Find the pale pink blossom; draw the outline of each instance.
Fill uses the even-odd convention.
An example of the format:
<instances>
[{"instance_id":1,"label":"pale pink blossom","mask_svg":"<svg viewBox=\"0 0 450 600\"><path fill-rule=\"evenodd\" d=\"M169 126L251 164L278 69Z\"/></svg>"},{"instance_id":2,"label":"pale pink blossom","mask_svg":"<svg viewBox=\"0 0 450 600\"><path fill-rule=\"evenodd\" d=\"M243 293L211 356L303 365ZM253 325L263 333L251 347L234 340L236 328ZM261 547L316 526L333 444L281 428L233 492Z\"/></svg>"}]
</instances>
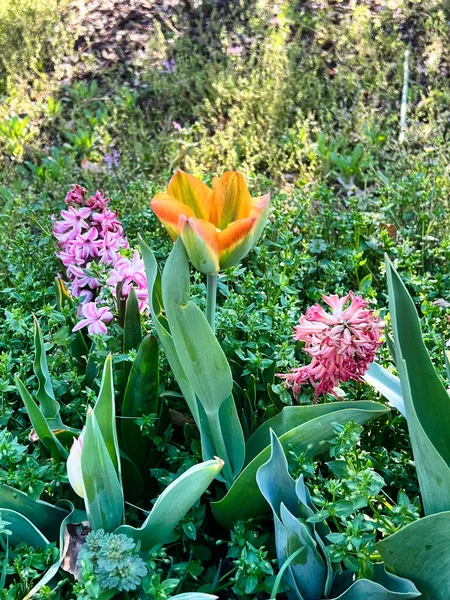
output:
<instances>
[{"instance_id":1,"label":"pale pink blossom","mask_svg":"<svg viewBox=\"0 0 450 600\"><path fill-rule=\"evenodd\" d=\"M112 211L105 207L101 212L96 212L92 214L92 220L98 228L102 232L110 231L122 233L123 231L122 225L117 218L117 211Z\"/></svg>"},{"instance_id":2,"label":"pale pink blossom","mask_svg":"<svg viewBox=\"0 0 450 600\"><path fill-rule=\"evenodd\" d=\"M114 265L121 257L120 252L120 248L128 248L128 242L120 232L107 231L102 241L102 245L99 249L100 263L107 265Z\"/></svg>"},{"instance_id":3,"label":"pale pink blossom","mask_svg":"<svg viewBox=\"0 0 450 600\"><path fill-rule=\"evenodd\" d=\"M107 329L105 323L109 322L113 319L113 315L107 307L100 307L94 302L88 302L82 306L81 312L84 318L75 325L72 331L76 331L87 326L89 334L107 334Z\"/></svg>"},{"instance_id":4,"label":"pale pink blossom","mask_svg":"<svg viewBox=\"0 0 450 600\"><path fill-rule=\"evenodd\" d=\"M62 210L61 213L62 221L54 221L54 234L57 239L64 242L74 238L81 233L83 229L88 229L89 226L86 220L91 215L91 210L86 207L77 208L70 205L67 210Z\"/></svg>"},{"instance_id":5,"label":"pale pink blossom","mask_svg":"<svg viewBox=\"0 0 450 600\"><path fill-rule=\"evenodd\" d=\"M139 308L142 313L148 306L148 300L147 281L145 272L144 263L140 256L139 252L135 250L132 259L123 257L117 262L112 270L106 283L110 287L113 294L117 296L118 291L120 291L120 297L127 298L132 287L135 289L136 295L139 301Z\"/></svg>"},{"instance_id":6,"label":"pale pink blossom","mask_svg":"<svg viewBox=\"0 0 450 600\"><path fill-rule=\"evenodd\" d=\"M351 379L361 381L369 366L374 361L377 350L381 344L380 340L384 324L367 308L368 302L352 292L341 298L337 295L323 296L324 302L331 308L331 312L326 312L319 304L308 308L305 315L299 318L299 324L294 329L294 340L305 342L303 351L312 358L309 365L293 369L290 373L277 375L292 387L294 395L298 397L302 385L309 381L315 388L315 401L320 394L331 392L338 397L334 389L341 382L345 382Z\"/></svg>"}]
</instances>

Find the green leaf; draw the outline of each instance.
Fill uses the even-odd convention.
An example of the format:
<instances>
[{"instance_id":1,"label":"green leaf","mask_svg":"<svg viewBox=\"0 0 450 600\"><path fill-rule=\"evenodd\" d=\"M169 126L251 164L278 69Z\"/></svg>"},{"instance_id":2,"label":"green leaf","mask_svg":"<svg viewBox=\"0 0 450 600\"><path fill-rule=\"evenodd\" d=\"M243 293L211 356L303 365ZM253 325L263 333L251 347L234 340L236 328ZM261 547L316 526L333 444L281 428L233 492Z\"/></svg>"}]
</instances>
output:
<instances>
[{"instance_id":1,"label":"green leaf","mask_svg":"<svg viewBox=\"0 0 450 600\"><path fill-rule=\"evenodd\" d=\"M188 258L181 239L178 238L166 263L163 274L162 283L163 300L177 354L183 366L189 382L202 405L207 415L215 415L226 398L231 394L233 385L231 371L226 357L205 316L198 306L190 301L190 275Z\"/></svg>"},{"instance_id":2,"label":"green leaf","mask_svg":"<svg viewBox=\"0 0 450 600\"><path fill-rule=\"evenodd\" d=\"M93 410L95 418L102 435L104 443L107 449L120 481L120 463L119 448L117 436L115 406L114 390L113 383L112 356L108 355L105 361L99 394Z\"/></svg>"},{"instance_id":3,"label":"green leaf","mask_svg":"<svg viewBox=\"0 0 450 600\"><path fill-rule=\"evenodd\" d=\"M379 364L374 362L370 366L363 378L370 385L379 392L404 416L406 416L404 402L400 380L400 379Z\"/></svg>"},{"instance_id":4,"label":"green leaf","mask_svg":"<svg viewBox=\"0 0 450 600\"><path fill-rule=\"evenodd\" d=\"M68 511L68 514L62 522L60 527L59 538L59 555L57 560L50 567L39 581L33 587L23 599L24 600L30 600L43 586L48 584L57 574L63 559L64 541L64 535L67 524L80 522L86 519L86 513L83 511L76 510L71 502L63 499L60 504L66 507Z\"/></svg>"},{"instance_id":5,"label":"green leaf","mask_svg":"<svg viewBox=\"0 0 450 600\"><path fill-rule=\"evenodd\" d=\"M267 423L275 425L273 429L284 448L288 448L297 453L305 453L312 457L328 449L328 441L335 436L334 423L344 423L352 419L357 423L361 424L385 414L389 410L384 406L378 403L366 402L337 402L313 407L287 407L292 415L290 419L282 416L286 408L281 414L274 417L262 426L267 434L265 447L244 469L223 499L212 504L213 513L219 523L230 529L236 521L249 518L268 512L268 506L257 486L256 479L256 472L261 465L268 460L270 453L270 431L266 427ZM319 408L323 407L318 417L312 418L301 413L304 409ZM260 444L265 439L263 435L258 440ZM301 423L295 427L297 421Z\"/></svg>"},{"instance_id":6,"label":"green leaf","mask_svg":"<svg viewBox=\"0 0 450 600\"><path fill-rule=\"evenodd\" d=\"M85 494L84 498L89 521L92 529L103 529L107 532L112 532L123 523L124 504L123 491L116 469L104 440L94 412L90 408L87 414L85 431L81 454L81 468Z\"/></svg>"},{"instance_id":7,"label":"green leaf","mask_svg":"<svg viewBox=\"0 0 450 600\"><path fill-rule=\"evenodd\" d=\"M138 302L134 288L131 288L125 305L123 341L123 351L126 355L132 350L138 349L142 339L141 320ZM122 363L123 385L122 389L126 387L131 367L130 362L126 361Z\"/></svg>"},{"instance_id":8,"label":"green leaf","mask_svg":"<svg viewBox=\"0 0 450 600\"><path fill-rule=\"evenodd\" d=\"M407 579L404 579L387 572L382 564L374 564L374 580L360 579L355 582L343 593L335 598L337 600L403 600L417 598L422 596L413 583Z\"/></svg>"},{"instance_id":9,"label":"green leaf","mask_svg":"<svg viewBox=\"0 0 450 600\"><path fill-rule=\"evenodd\" d=\"M46 537L52 542L57 540L59 530L62 522L67 515L67 511L42 501L36 501L31 499L23 492L14 489L4 484L0 484L0 513L5 509L10 509L20 513L32 522L42 533Z\"/></svg>"},{"instance_id":10,"label":"green leaf","mask_svg":"<svg viewBox=\"0 0 450 600\"><path fill-rule=\"evenodd\" d=\"M396 352L397 364L401 382L407 420L424 509L427 515L444 511L450 509L450 446L449 442L450 430L450 398L435 369L423 341L420 323L414 303L407 290L388 258L386 258L386 267L388 283L389 301Z\"/></svg>"},{"instance_id":11,"label":"green leaf","mask_svg":"<svg viewBox=\"0 0 450 600\"><path fill-rule=\"evenodd\" d=\"M376 546L384 561L387 569L398 576L410 578L422 594L423 600L448 600L450 596L450 512L442 512L418 520L408 525L380 542Z\"/></svg>"},{"instance_id":12,"label":"green leaf","mask_svg":"<svg viewBox=\"0 0 450 600\"><path fill-rule=\"evenodd\" d=\"M167 487L158 498L152 510L143 525L139 529L126 525L119 527L114 533L122 533L141 543L141 551L146 552L157 544L164 544L175 527L200 497L220 472L224 463L218 459L201 463L190 468Z\"/></svg>"},{"instance_id":13,"label":"green leaf","mask_svg":"<svg viewBox=\"0 0 450 600\"><path fill-rule=\"evenodd\" d=\"M38 380L38 390L36 395L39 402L41 412L46 419L54 419L59 415L60 407L59 403L56 401L49 373L42 332L35 316L33 314L34 324L34 336L35 356L33 365L35 374Z\"/></svg>"},{"instance_id":14,"label":"green leaf","mask_svg":"<svg viewBox=\"0 0 450 600\"><path fill-rule=\"evenodd\" d=\"M279 437L292 429L309 421L331 413L354 408L371 411L382 411L378 413L380 415L387 411L386 407L374 402L364 401L354 402L344 401L324 404L318 404L307 406L285 406L279 414L264 422L248 440L246 446L246 452L245 465L249 464L260 452L270 445L271 439L270 430L273 430L277 437Z\"/></svg>"},{"instance_id":15,"label":"green leaf","mask_svg":"<svg viewBox=\"0 0 450 600\"><path fill-rule=\"evenodd\" d=\"M164 309L162 300L161 283L161 279L156 260L150 249L139 235L139 241L147 278L149 303L153 324L155 328L160 342L163 348L172 371L188 406L195 421L199 425L199 417L197 401L195 394L190 384L182 364L178 356L172 336L170 332L168 324L163 314Z\"/></svg>"},{"instance_id":16,"label":"green leaf","mask_svg":"<svg viewBox=\"0 0 450 600\"><path fill-rule=\"evenodd\" d=\"M18 376L15 376L15 382L30 419L33 427L39 439L45 447L49 449L54 460L66 460L68 456L68 452L54 434L43 414L27 390L25 386Z\"/></svg>"},{"instance_id":17,"label":"green leaf","mask_svg":"<svg viewBox=\"0 0 450 600\"><path fill-rule=\"evenodd\" d=\"M130 350L138 348L142 340L141 321L139 309L139 305L134 288L131 288L127 299L125 312L123 342L123 352L127 354Z\"/></svg>"},{"instance_id":18,"label":"green leaf","mask_svg":"<svg viewBox=\"0 0 450 600\"><path fill-rule=\"evenodd\" d=\"M127 455L138 467L143 468L147 459L152 443L150 439L142 435L139 427L133 420L139 418L144 414L159 414L158 402L159 394L159 350L157 341L153 336L147 335L143 340L140 346L129 376L122 407L121 416L122 449Z\"/></svg>"},{"instance_id":19,"label":"green leaf","mask_svg":"<svg viewBox=\"0 0 450 600\"><path fill-rule=\"evenodd\" d=\"M10 544L14 547L18 544L24 542L28 545L39 548L45 548L50 542L34 524L22 514L14 510L1 507L0 514L4 520L9 522L8 527L12 533L9 537Z\"/></svg>"},{"instance_id":20,"label":"green leaf","mask_svg":"<svg viewBox=\"0 0 450 600\"><path fill-rule=\"evenodd\" d=\"M173 596L168 600L217 600L217 598L219 597L208 594L195 592L187 592L189 593L184 593L176 595L177 596Z\"/></svg>"}]
</instances>

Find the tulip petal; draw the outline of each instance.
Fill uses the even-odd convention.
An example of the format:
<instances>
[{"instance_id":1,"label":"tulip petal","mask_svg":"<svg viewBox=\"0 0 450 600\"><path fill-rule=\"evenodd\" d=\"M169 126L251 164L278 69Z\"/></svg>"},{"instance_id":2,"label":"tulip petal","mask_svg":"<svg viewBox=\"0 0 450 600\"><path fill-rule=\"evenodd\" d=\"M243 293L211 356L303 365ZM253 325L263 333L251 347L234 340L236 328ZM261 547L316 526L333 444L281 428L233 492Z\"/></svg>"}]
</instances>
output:
<instances>
[{"instance_id":1,"label":"tulip petal","mask_svg":"<svg viewBox=\"0 0 450 600\"><path fill-rule=\"evenodd\" d=\"M172 196L166 193L158 193L153 199L150 204L151 208L167 230L171 238L174 240L178 237L179 232L178 225L179 216L182 214L188 219L195 216L194 210L187 205L181 202Z\"/></svg>"},{"instance_id":2,"label":"tulip petal","mask_svg":"<svg viewBox=\"0 0 450 600\"><path fill-rule=\"evenodd\" d=\"M255 217L256 221L254 229L252 233L253 236L252 245L253 246L257 243L266 224L268 218L270 206L270 193L263 196L252 199L252 207L250 213L250 217Z\"/></svg>"},{"instance_id":3,"label":"tulip petal","mask_svg":"<svg viewBox=\"0 0 450 600\"><path fill-rule=\"evenodd\" d=\"M192 218L186 219L185 215L180 215L178 224L181 237L187 253L191 262L196 269L206 274L216 273L219 269L219 255L216 228L210 223L204 220Z\"/></svg>"},{"instance_id":4,"label":"tulip petal","mask_svg":"<svg viewBox=\"0 0 450 600\"><path fill-rule=\"evenodd\" d=\"M235 265L246 256L252 246L253 234L253 229L256 222L256 217L251 218L247 218L236 221L231 224L222 231L217 233L217 238L218 242L220 267L225 269Z\"/></svg>"},{"instance_id":5,"label":"tulip petal","mask_svg":"<svg viewBox=\"0 0 450 600\"><path fill-rule=\"evenodd\" d=\"M191 208L194 214L190 215L185 215L189 218L191 216L201 219L208 219L211 208L213 192L207 185L197 178L180 170L177 170L171 180L169 184L167 192L170 195Z\"/></svg>"},{"instance_id":6,"label":"tulip petal","mask_svg":"<svg viewBox=\"0 0 450 600\"><path fill-rule=\"evenodd\" d=\"M84 434L84 428L78 439L74 438L73 442L66 465L67 469L67 475L71 486L77 495L84 499L84 490L81 467L81 451Z\"/></svg>"},{"instance_id":7,"label":"tulip petal","mask_svg":"<svg viewBox=\"0 0 450 600\"><path fill-rule=\"evenodd\" d=\"M252 207L251 197L244 178L240 173L234 172L226 172L219 178L213 178L214 201L209 220L222 230L234 221L248 217Z\"/></svg>"}]
</instances>

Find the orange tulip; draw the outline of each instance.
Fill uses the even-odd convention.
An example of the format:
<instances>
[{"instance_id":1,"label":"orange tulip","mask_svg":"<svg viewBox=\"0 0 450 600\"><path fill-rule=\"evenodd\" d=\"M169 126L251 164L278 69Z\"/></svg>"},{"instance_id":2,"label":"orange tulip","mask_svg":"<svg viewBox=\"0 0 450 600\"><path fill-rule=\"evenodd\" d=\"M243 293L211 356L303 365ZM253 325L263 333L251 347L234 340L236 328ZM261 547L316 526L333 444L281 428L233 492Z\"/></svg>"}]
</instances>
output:
<instances>
[{"instance_id":1,"label":"orange tulip","mask_svg":"<svg viewBox=\"0 0 450 600\"><path fill-rule=\"evenodd\" d=\"M151 207L174 241L180 235L190 260L196 269L209 275L238 264L258 241L267 219L269 208L270 194L256 198L251 198L243 176L236 172L226 172L219 178L214 178L211 189L199 179L182 171L177 170L171 180L167 192L157 194L151 202Z\"/></svg>"}]
</instances>

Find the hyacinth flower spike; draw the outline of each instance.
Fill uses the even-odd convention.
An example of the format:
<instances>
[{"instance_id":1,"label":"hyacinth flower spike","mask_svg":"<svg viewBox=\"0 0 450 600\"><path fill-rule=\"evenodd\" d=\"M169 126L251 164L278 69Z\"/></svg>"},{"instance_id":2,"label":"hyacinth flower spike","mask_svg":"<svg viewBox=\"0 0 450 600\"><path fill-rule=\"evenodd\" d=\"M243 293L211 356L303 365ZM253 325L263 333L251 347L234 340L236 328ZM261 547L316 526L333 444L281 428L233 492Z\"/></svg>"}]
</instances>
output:
<instances>
[{"instance_id":1,"label":"hyacinth flower spike","mask_svg":"<svg viewBox=\"0 0 450 600\"><path fill-rule=\"evenodd\" d=\"M318 304L307 309L306 314L300 317L299 323L294 329L293 340L305 342L303 351L311 357L311 362L307 365L293 369L289 374L278 374L280 378L284 379L287 386L291 386L295 397L298 397L302 385L309 381L315 388L315 401L320 394L332 393L337 396L334 389L339 383L350 380L363 381L363 377L371 364L375 359L376 353L381 344L381 339L384 325L368 306L367 301L351 292L342 298L337 295L323 296L323 301L330 307L331 312L326 311Z\"/></svg>"},{"instance_id":2,"label":"hyacinth flower spike","mask_svg":"<svg viewBox=\"0 0 450 600\"><path fill-rule=\"evenodd\" d=\"M251 198L243 176L236 172L226 172L219 178L213 178L212 189L199 179L182 171L177 171L170 181L167 192L157 194L151 202L151 207L174 241L180 235L190 260L196 269L206 274L213 274L238 264L258 241L268 217L270 194L255 198Z\"/></svg>"}]
</instances>

